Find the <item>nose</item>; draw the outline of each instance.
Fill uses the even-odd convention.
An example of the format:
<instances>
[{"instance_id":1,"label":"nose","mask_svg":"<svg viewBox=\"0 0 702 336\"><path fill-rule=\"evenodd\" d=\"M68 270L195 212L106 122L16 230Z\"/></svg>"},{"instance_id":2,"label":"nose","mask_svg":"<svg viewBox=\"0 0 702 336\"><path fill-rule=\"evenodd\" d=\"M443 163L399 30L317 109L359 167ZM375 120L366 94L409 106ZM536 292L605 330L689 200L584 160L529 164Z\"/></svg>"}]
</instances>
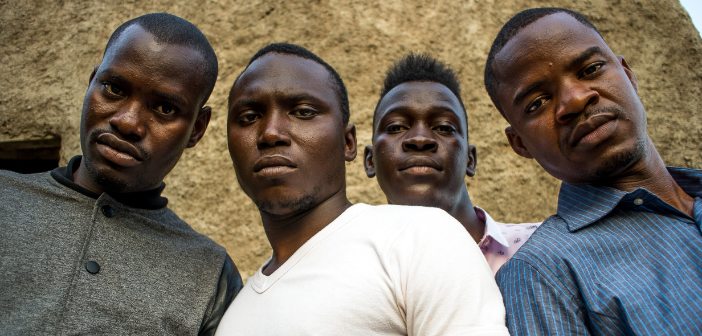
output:
<instances>
[{"instance_id":1,"label":"nose","mask_svg":"<svg viewBox=\"0 0 702 336\"><path fill-rule=\"evenodd\" d=\"M261 128L257 143L259 149L269 148L279 146L289 146L290 144L289 130L290 124L287 119L285 113L273 110L266 114L260 124L259 124Z\"/></svg>"},{"instance_id":2,"label":"nose","mask_svg":"<svg viewBox=\"0 0 702 336\"><path fill-rule=\"evenodd\" d=\"M435 152L437 148L437 143L435 139L430 135L431 131L425 127L421 126L417 126L410 129L406 137L402 142L402 146L404 151L428 151Z\"/></svg>"},{"instance_id":3,"label":"nose","mask_svg":"<svg viewBox=\"0 0 702 336\"><path fill-rule=\"evenodd\" d=\"M558 123L567 124L574 120L584 112L585 112L588 106L596 103L599 98L599 93L586 83L579 81L573 81L562 86L560 97L560 102L558 105L556 113L556 119Z\"/></svg>"},{"instance_id":4,"label":"nose","mask_svg":"<svg viewBox=\"0 0 702 336\"><path fill-rule=\"evenodd\" d=\"M145 106L137 101L130 101L120 107L118 111L111 115L109 122L113 129L126 139L132 141L137 141L141 139L145 136L146 130L145 122L143 119L147 113L144 112Z\"/></svg>"}]
</instances>

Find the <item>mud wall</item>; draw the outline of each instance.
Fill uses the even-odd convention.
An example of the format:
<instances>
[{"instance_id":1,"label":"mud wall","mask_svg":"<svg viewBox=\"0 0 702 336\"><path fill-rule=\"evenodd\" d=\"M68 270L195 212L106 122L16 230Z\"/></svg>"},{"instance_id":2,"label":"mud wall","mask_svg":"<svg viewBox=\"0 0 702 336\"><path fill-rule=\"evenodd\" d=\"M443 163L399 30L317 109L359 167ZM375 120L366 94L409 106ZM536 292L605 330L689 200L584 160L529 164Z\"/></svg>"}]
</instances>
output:
<instances>
[{"instance_id":1,"label":"mud wall","mask_svg":"<svg viewBox=\"0 0 702 336\"><path fill-rule=\"evenodd\" d=\"M600 29L614 51L624 55L638 76L641 95L648 112L649 130L667 164L701 168L702 164L702 120L699 110L702 105L702 41L681 5L675 0L502 1L407 1L403 0L373 1L194 1L128 1L121 3L74 1L0 1L0 141L42 138L55 134L62 136L61 162L80 152L78 137L81 104L90 71L98 62L109 34L124 20L147 12L168 11L196 23L210 39L220 59L220 78L209 103L215 112L205 137L196 148L188 150L166 181L171 206L198 230L208 235L226 247L246 277L270 254L255 206L238 188L226 147L226 93L250 56L260 47L273 41L287 41L305 45L338 69L349 89L353 122L357 125L359 148L369 144L372 113L385 69L406 51L429 52L456 68L463 86L463 98L469 113L471 141L478 147L478 176L466 181L475 203L503 221L538 221L554 211L559 182L542 172L536 163L513 154L502 132L506 124L495 110L482 86L483 65L491 42L503 22L520 9L537 6L564 6L586 13ZM348 193L353 202L381 203L385 201L375 181L365 177L360 156L348 167Z\"/></svg>"}]
</instances>

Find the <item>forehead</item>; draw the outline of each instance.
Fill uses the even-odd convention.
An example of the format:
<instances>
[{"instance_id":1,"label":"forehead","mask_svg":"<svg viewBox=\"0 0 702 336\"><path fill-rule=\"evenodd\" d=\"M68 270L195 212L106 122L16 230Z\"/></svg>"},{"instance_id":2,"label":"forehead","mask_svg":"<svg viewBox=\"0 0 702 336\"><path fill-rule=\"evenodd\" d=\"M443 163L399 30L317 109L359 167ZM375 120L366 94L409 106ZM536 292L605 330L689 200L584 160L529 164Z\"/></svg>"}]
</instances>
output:
<instances>
[{"instance_id":1,"label":"forehead","mask_svg":"<svg viewBox=\"0 0 702 336\"><path fill-rule=\"evenodd\" d=\"M179 86L184 93L197 95L206 91L207 84L202 70L206 67L204 58L200 52L188 46L172 44L157 41L154 35L135 24L127 27L106 51L102 61L98 69L98 73L102 71L118 72L117 75L122 75L127 72L154 87L165 86L174 89Z\"/></svg>"},{"instance_id":2,"label":"forehead","mask_svg":"<svg viewBox=\"0 0 702 336\"><path fill-rule=\"evenodd\" d=\"M505 44L503 48L495 56L493 66L497 83L497 95L501 105L504 109L512 103L515 92L539 82L545 82L556 77L568 75L571 71L573 66L578 67L583 65L572 63L587 50L595 47L609 57L616 57L599 34L593 29L585 25L566 13L557 13L542 17L523 28Z\"/></svg>"},{"instance_id":3,"label":"forehead","mask_svg":"<svg viewBox=\"0 0 702 336\"><path fill-rule=\"evenodd\" d=\"M333 107L340 106L331 76L327 69L322 65L314 61L293 55L272 52L262 56L251 63L239 77L235 83L230 96L230 102L238 98L259 95L269 95L285 97L299 95L308 95L327 102Z\"/></svg>"},{"instance_id":4,"label":"forehead","mask_svg":"<svg viewBox=\"0 0 702 336\"><path fill-rule=\"evenodd\" d=\"M545 65L552 67L557 64L566 62L581 52L593 46L597 46L606 51L612 52L600 35L593 29L585 25L566 13L556 13L540 18L523 28L505 44L503 48L496 54L493 66L498 80L502 83L504 79L515 78L515 74L532 71L539 65Z\"/></svg>"},{"instance_id":5,"label":"forehead","mask_svg":"<svg viewBox=\"0 0 702 336\"><path fill-rule=\"evenodd\" d=\"M431 112L441 111L452 114L462 122L465 123L465 113L457 97L449 88L442 84L436 82L424 81L412 81L399 84L392 89L380 100L376 113L376 121L380 120L386 115L395 111L410 111L418 113L424 113L428 115Z\"/></svg>"}]
</instances>

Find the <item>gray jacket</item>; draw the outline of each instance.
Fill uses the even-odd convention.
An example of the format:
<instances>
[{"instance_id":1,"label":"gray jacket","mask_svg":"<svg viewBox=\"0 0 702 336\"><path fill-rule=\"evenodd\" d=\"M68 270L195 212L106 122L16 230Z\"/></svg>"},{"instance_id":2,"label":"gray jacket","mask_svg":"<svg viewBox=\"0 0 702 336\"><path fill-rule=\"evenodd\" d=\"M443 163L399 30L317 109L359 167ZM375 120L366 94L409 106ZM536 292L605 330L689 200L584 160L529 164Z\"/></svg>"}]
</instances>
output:
<instances>
[{"instance_id":1,"label":"gray jacket","mask_svg":"<svg viewBox=\"0 0 702 336\"><path fill-rule=\"evenodd\" d=\"M213 334L221 316L241 286L241 277L223 248L194 230L165 206L155 209L146 209L128 206L108 194L92 195L61 180L60 168L50 173L24 175L0 171L0 326L2 335L180 335Z\"/></svg>"}]
</instances>

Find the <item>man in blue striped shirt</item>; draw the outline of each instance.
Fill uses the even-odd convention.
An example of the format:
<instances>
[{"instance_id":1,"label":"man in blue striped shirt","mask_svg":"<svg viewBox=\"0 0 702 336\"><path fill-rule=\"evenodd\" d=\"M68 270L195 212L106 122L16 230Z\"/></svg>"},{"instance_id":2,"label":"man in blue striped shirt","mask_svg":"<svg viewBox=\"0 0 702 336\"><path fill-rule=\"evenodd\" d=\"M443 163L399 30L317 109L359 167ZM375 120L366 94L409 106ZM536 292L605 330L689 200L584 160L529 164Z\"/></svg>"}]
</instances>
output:
<instances>
[{"instance_id":1,"label":"man in blue striped shirt","mask_svg":"<svg viewBox=\"0 0 702 336\"><path fill-rule=\"evenodd\" d=\"M558 8L538 8L521 12L508 21L498 34L489 53L485 71L485 84L491 99L510 125L505 131L513 150L521 156L534 159L550 174L563 181L559 197L557 214L549 218L533 236L497 274L507 310L509 329L513 335L632 335L702 335L702 172L693 169L667 168L647 133L645 111L637 93L637 80L624 59L614 54L595 27L581 14Z\"/></svg>"}]
</instances>

